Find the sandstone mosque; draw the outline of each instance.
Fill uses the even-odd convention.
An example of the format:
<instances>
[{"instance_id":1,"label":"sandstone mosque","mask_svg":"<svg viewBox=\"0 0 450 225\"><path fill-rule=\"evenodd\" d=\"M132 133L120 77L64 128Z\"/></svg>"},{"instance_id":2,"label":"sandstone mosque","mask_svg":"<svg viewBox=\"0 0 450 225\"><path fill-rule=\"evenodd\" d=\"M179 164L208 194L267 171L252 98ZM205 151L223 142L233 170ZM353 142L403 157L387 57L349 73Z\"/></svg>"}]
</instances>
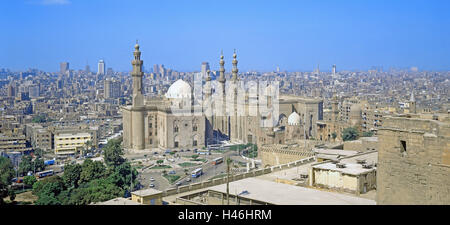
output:
<instances>
[{"instance_id":1,"label":"sandstone mosque","mask_svg":"<svg viewBox=\"0 0 450 225\"><path fill-rule=\"evenodd\" d=\"M268 86L259 96L250 95L239 91L238 65L236 51L233 56L232 66L232 75L230 81L226 82L223 53L220 57L220 75L217 81L217 86L213 88L209 71L204 81L203 90L206 101L198 101L193 98L194 91L190 84L180 79L172 84L164 96L144 100L142 85L143 73L142 68L143 62L140 58L141 54L138 43L136 44L132 63L133 69L131 73L132 79L132 104L121 108L123 119L123 142L124 148L129 150L160 149L175 149L200 148L223 141L231 143L283 144L292 140L305 139L316 137L317 127L317 121L323 120L323 100L287 95L278 95L275 100L269 93L273 87ZM269 113L261 113L258 98L265 98L264 104L270 109L275 102L279 104L277 116L273 116ZM228 103L234 105L233 111L221 115L218 111L224 112ZM180 106L182 112L192 112L187 114L173 111L174 106ZM208 104L212 106L207 113L202 104ZM212 98L211 96L221 92L221 97ZM242 98L242 101L230 101L228 100ZM244 114L238 113L238 109L245 110ZM274 126L264 126L265 123L272 123ZM257 113L247 113L253 110ZM256 100L258 107L253 104Z\"/></svg>"}]
</instances>

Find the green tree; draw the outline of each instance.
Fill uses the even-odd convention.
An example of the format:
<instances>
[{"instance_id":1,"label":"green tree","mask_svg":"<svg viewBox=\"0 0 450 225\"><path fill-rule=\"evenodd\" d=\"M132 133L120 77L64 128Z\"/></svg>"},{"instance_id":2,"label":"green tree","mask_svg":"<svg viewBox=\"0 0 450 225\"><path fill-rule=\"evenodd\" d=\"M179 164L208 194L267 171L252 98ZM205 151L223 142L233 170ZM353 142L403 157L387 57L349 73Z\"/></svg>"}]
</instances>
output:
<instances>
[{"instance_id":1,"label":"green tree","mask_svg":"<svg viewBox=\"0 0 450 225\"><path fill-rule=\"evenodd\" d=\"M350 141L355 140L357 139L359 135L358 134L358 130L356 128L352 127L347 127L349 128L345 128L342 133L342 137L343 141Z\"/></svg>"},{"instance_id":2,"label":"green tree","mask_svg":"<svg viewBox=\"0 0 450 225\"><path fill-rule=\"evenodd\" d=\"M11 162L8 158L4 157L0 157L0 205L5 203L3 199L9 196L11 201L13 201L15 197L14 193L13 191L9 189L9 186L13 177L14 177L14 170Z\"/></svg>"},{"instance_id":3,"label":"green tree","mask_svg":"<svg viewBox=\"0 0 450 225\"><path fill-rule=\"evenodd\" d=\"M375 134L371 131L366 131L368 132L363 132L362 135L364 137L370 137L374 135Z\"/></svg>"},{"instance_id":4,"label":"green tree","mask_svg":"<svg viewBox=\"0 0 450 225\"><path fill-rule=\"evenodd\" d=\"M45 116L43 115L38 115L34 117L33 116L32 121L34 123L43 123L47 121Z\"/></svg>"},{"instance_id":5,"label":"green tree","mask_svg":"<svg viewBox=\"0 0 450 225\"><path fill-rule=\"evenodd\" d=\"M25 176L23 181L25 185L29 187L32 186L33 186L34 183L38 181L37 180L35 176Z\"/></svg>"},{"instance_id":6,"label":"green tree","mask_svg":"<svg viewBox=\"0 0 450 225\"><path fill-rule=\"evenodd\" d=\"M126 189L130 189L130 187L136 187L137 183L136 179L138 175L138 173L136 169L131 167L130 162L126 162L116 167L115 168L113 172L108 178L109 181L119 187L125 190Z\"/></svg>"},{"instance_id":7,"label":"green tree","mask_svg":"<svg viewBox=\"0 0 450 225\"><path fill-rule=\"evenodd\" d=\"M38 148L37 148L35 149L34 150L34 155L38 158L42 158L44 155L44 151L42 149Z\"/></svg>"},{"instance_id":8,"label":"green tree","mask_svg":"<svg viewBox=\"0 0 450 225\"><path fill-rule=\"evenodd\" d=\"M33 160L32 156L28 155L23 155L22 158L21 162L19 164L19 173L23 175L25 175L30 171L36 171L36 172L45 170L45 166L44 162L41 158L37 157Z\"/></svg>"},{"instance_id":9,"label":"green tree","mask_svg":"<svg viewBox=\"0 0 450 225\"><path fill-rule=\"evenodd\" d=\"M112 139L110 140L109 140L105 147L103 149L104 160L107 166L110 167L115 168L115 167L120 165L125 162L125 160L122 156L124 155L123 150L121 146L121 139Z\"/></svg>"},{"instance_id":10,"label":"green tree","mask_svg":"<svg viewBox=\"0 0 450 225\"><path fill-rule=\"evenodd\" d=\"M195 155L195 154L191 156L194 160L198 158L199 156L200 155Z\"/></svg>"},{"instance_id":11,"label":"green tree","mask_svg":"<svg viewBox=\"0 0 450 225\"><path fill-rule=\"evenodd\" d=\"M334 131L331 135L331 136L334 141L337 137L337 133L335 132Z\"/></svg>"},{"instance_id":12,"label":"green tree","mask_svg":"<svg viewBox=\"0 0 450 225\"><path fill-rule=\"evenodd\" d=\"M64 173L62 177L66 188L77 188L78 186L78 181L80 180L80 176L82 171L82 169L81 165L77 164L68 164L70 165L66 165L64 169Z\"/></svg>"},{"instance_id":13,"label":"green tree","mask_svg":"<svg viewBox=\"0 0 450 225\"><path fill-rule=\"evenodd\" d=\"M19 164L19 171L18 169L19 174L23 175L30 171L33 171L32 157L29 155L23 155Z\"/></svg>"},{"instance_id":14,"label":"green tree","mask_svg":"<svg viewBox=\"0 0 450 225\"><path fill-rule=\"evenodd\" d=\"M82 166L82 170L80 175L79 184L84 183L86 183L96 179L102 178L104 177L106 173L106 169L103 163L99 161L93 161L89 159L88 159L83 162Z\"/></svg>"},{"instance_id":15,"label":"green tree","mask_svg":"<svg viewBox=\"0 0 450 225\"><path fill-rule=\"evenodd\" d=\"M65 198L64 204L73 205L85 205L89 204L93 202L99 202L109 200L113 198L120 197L124 195L124 190L119 187L115 185L108 179L101 178L103 179L96 179L89 182L90 183L85 183L78 188L71 191L69 196L66 192L61 193L61 195L69 197Z\"/></svg>"},{"instance_id":16,"label":"green tree","mask_svg":"<svg viewBox=\"0 0 450 225\"><path fill-rule=\"evenodd\" d=\"M34 203L37 205L58 205L62 204L60 200L56 197L63 191L64 191L64 183L62 178L58 176L54 176L44 180L36 182L33 186L33 193L38 196L38 200Z\"/></svg>"},{"instance_id":17,"label":"green tree","mask_svg":"<svg viewBox=\"0 0 450 225\"><path fill-rule=\"evenodd\" d=\"M163 160L157 160L157 162L156 162L158 165L163 163L165 161Z\"/></svg>"}]
</instances>

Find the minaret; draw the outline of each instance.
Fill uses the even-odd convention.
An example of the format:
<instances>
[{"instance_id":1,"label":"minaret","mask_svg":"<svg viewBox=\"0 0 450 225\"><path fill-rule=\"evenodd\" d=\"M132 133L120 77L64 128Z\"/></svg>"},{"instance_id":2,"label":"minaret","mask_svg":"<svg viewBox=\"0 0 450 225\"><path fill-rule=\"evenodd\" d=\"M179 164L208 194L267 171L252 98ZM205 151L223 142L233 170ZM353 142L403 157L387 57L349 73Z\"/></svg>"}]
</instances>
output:
<instances>
[{"instance_id":1,"label":"minaret","mask_svg":"<svg viewBox=\"0 0 450 225\"><path fill-rule=\"evenodd\" d=\"M144 104L144 100L142 92L142 80L144 73L142 72L142 68L143 62L140 58L141 53L139 50L139 46L137 42L136 42L134 54L134 60L132 60L133 69L131 73L133 80L133 84L132 86L133 90L132 99L132 103L133 107L137 107L145 105Z\"/></svg>"},{"instance_id":2,"label":"minaret","mask_svg":"<svg viewBox=\"0 0 450 225\"><path fill-rule=\"evenodd\" d=\"M339 102L337 96L336 91L333 91L333 96L331 101L332 109L332 121L334 122L338 121L339 113L338 106Z\"/></svg>"},{"instance_id":3,"label":"minaret","mask_svg":"<svg viewBox=\"0 0 450 225\"><path fill-rule=\"evenodd\" d=\"M237 57L235 49L234 51L232 65L233 63L232 76L231 80L233 81L233 82L238 80L238 73L237 64L238 62L236 58Z\"/></svg>"},{"instance_id":4,"label":"minaret","mask_svg":"<svg viewBox=\"0 0 450 225\"><path fill-rule=\"evenodd\" d=\"M414 113L414 114L418 113L416 111L416 102L414 94L414 92L412 92L411 95L409 103L409 109L410 113Z\"/></svg>"},{"instance_id":5,"label":"minaret","mask_svg":"<svg viewBox=\"0 0 450 225\"><path fill-rule=\"evenodd\" d=\"M225 71L224 64L225 64L224 60L223 51L221 52L220 61L220 75L218 80L223 88L223 93L225 93L225 84L226 80L225 75Z\"/></svg>"},{"instance_id":6,"label":"minaret","mask_svg":"<svg viewBox=\"0 0 450 225\"><path fill-rule=\"evenodd\" d=\"M134 54L134 58L132 61L133 69L131 73L133 81L132 87L133 91L132 96L132 105L130 109L131 113L130 117L131 119L131 132L128 136L131 137L131 148L135 150L140 150L145 149L145 115L144 98L142 92L142 76L143 78L142 66L143 62L140 58L141 53L139 50L139 46L137 42L136 42Z\"/></svg>"},{"instance_id":7,"label":"minaret","mask_svg":"<svg viewBox=\"0 0 450 225\"><path fill-rule=\"evenodd\" d=\"M207 76L205 84L205 96L208 100L209 97L211 97L212 93L211 81L210 70L206 70Z\"/></svg>"}]
</instances>

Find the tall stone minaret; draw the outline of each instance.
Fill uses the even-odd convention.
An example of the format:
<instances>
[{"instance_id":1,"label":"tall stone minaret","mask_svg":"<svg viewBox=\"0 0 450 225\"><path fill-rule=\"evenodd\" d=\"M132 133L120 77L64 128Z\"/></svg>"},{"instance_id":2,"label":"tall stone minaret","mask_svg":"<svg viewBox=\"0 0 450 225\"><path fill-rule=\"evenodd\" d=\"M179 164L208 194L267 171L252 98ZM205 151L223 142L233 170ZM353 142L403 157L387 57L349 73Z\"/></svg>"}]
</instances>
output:
<instances>
[{"instance_id":1,"label":"tall stone minaret","mask_svg":"<svg viewBox=\"0 0 450 225\"><path fill-rule=\"evenodd\" d=\"M418 113L416 111L416 102L414 94L414 92L412 92L411 95L409 103L409 109L410 113L414 113L414 114Z\"/></svg>"},{"instance_id":2,"label":"tall stone minaret","mask_svg":"<svg viewBox=\"0 0 450 225\"><path fill-rule=\"evenodd\" d=\"M143 75L142 68L143 62L140 58L141 53L139 50L139 46L136 42L134 54L134 58L132 62L133 69L131 73L133 80L132 89L133 87L132 102L132 106L135 107L143 106L144 104L144 100L142 92L142 81Z\"/></svg>"},{"instance_id":3,"label":"tall stone minaret","mask_svg":"<svg viewBox=\"0 0 450 225\"><path fill-rule=\"evenodd\" d=\"M215 129L217 129L224 134L228 135L228 117L226 114L226 91L225 82L226 84L225 71L224 64L225 64L224 60L223 51L221 51L220 62L219 61L220 67L220 75L218 79L219 85L222 92L221 95L221 99L218 99L218 102L213 104L216 104L221 105L223 114L222 116L218 116L216 115L220 112L215 112L216 116L215 123Z\"/></svg>"},{"instance_id":4,"label":"tall stone minaret","mask_svg":"<svg viewBox=\"0 0 450 225\"><path fill-rule=\"evenodd\" d=\"M233 82L238 80L238 71L237 64L238 62L236 58L237 57L236 52L234 49L233 59L232 64L233 64L232 75L231 81L233 81Z\"/></svg>"},{"instance_id":5,"label":"tall stone minaret","mask_svg":"<svg viewBox=\"0 0 450 225\"><path fill-rule=\"evenodd\" d=\"M237 111L238 103L237 105L238 85L238 73L237 62L238 64L236 51L234 50L233 58L232 65L233 63L231 82L232 82L231 86L232 86L231 92L233 101L232 104L234 104L233 111L230 116L230 121L231 127L230 134L231 140L236 140L237 142L241 136L240 127L240 122L239 124L240 117L238 117Z\"/></svg>"},{"instance_id":6,"label":"tall stone minaret","mask_svg":"<svg viewBox=\"0 0 450 225\"><path fill-rule=\"evenodd\" d=\"M140 58L141 53L139 50L139 46L136 42L134 54L134 58L132 62L133 69L131 73L133 81L132 87L133 89L132 97L131 116L131 148L135 150L140 150L145 149L145 121L144 116L145 112L144 99L142 92L142 79L143 75L142 68L143 62Z\"/></svg>"},{"instance_id":7,"label":"tall stone minaret","mask_svg":"<svg viewBox=\"0 0 450 225\"><path fill-rule=\"evenodd\" d=\"M225 64L224 60L223 51L221 52L220 61L220 75L218 80L222 88L222 90L225 97L225 84L226 80L225 75L225 71L224 64Z\"/></svg>"},{"instance_id":8,"label":"tall stone minaret","mask_svg":"<svg viewBox=\"0 0 450 225\"><path fill-rule=\"evenodd\" d=\"M333 122L337 122L339 119L339 111L338 106L339 102L337 96L336 91L333 91L333 96L331 101L332 109L332 120Z\"/></svg>"}]
</instances>

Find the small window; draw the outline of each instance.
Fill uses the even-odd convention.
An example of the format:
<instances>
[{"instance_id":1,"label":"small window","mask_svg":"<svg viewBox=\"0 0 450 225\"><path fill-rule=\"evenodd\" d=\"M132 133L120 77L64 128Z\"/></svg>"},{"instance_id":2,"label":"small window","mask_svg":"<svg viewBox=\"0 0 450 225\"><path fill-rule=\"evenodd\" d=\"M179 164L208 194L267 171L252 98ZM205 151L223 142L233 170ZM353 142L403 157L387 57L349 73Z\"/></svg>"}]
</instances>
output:
<instances>
[{"instance_id":1,"label":"small window","mask_svg":"<svg viewBox=\"0 0 450 225\"><path fill-rule=\"evenodd\" d=\"M407 150L406 141L400 140L400 145L401 151L402 153L406 153Z\"/></svg>"}]
</instances>

